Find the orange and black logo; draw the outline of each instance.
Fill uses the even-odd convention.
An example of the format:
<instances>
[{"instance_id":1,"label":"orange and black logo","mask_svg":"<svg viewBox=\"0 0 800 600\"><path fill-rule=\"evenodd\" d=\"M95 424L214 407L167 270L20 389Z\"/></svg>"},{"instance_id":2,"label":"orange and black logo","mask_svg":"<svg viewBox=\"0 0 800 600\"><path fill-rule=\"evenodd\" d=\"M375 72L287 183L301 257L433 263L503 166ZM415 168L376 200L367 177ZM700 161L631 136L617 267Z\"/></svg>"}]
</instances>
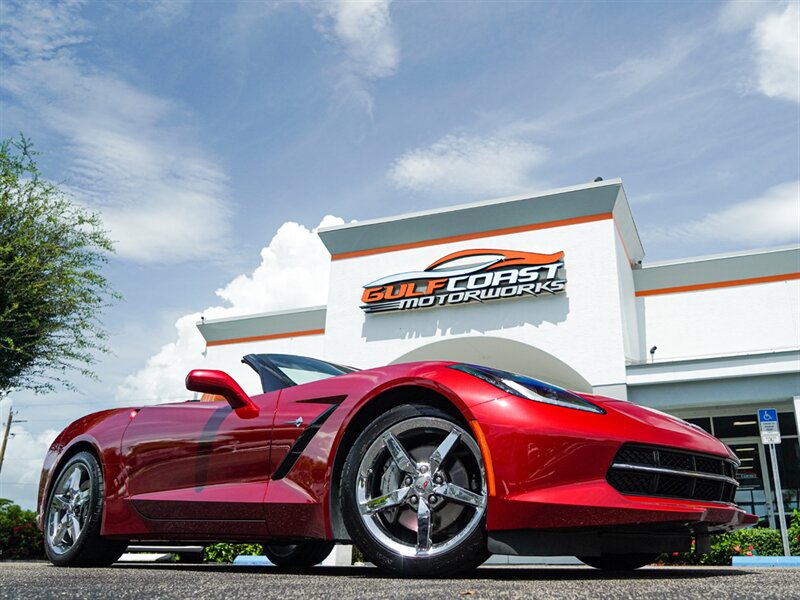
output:
<instances>
[{"instance_id":1,"label":"orange and black logo","mask_svg":"<svg viewBox=\"0 0 800 600\"><path fill-rule=\"evenodd\" d=\"M559 293L565 290L566 282L562 272L564 253L544 254L508 250L486 249L477 249L456 252L439 259L422 271L402 273L381 278L364 286L361 308L367 313L385 312L461 304L517 297Z\"/></svg>"}]
</instances>

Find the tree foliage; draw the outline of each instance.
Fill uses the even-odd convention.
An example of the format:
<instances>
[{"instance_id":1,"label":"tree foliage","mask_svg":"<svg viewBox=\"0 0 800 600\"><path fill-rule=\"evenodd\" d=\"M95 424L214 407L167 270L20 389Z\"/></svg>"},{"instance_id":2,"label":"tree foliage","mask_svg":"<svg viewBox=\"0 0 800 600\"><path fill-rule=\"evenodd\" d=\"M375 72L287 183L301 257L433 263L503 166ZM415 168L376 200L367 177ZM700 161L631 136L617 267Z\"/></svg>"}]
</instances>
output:
<instances>
[{"instance_id":1,"label":"tree foliage","mask_svg":"<svg viewBox=\"0 0 800 600\"><path fill-rule=\"evenodd\" d=\"M67 375L76 371L87 377L96 378L91 366L96 363L98 352L107 352L105 331L99 319L100 310L117 296L101 271L113 248L98 215L74 204L58 186L41 177L30 141L21 137L0 142L0 392L15 388L41 392L52 391L58 385L74 389Z\"/></svg>"},{"instance_id":2,"label":"tree foliage","mask_svg":"<svg viewBox=\"0 0 800 600\"><path fill-rule=\"evenodd\" d=\"M36 525L36 512L22 509L8 499L0 498L0 560L39 559L44 558L43 534Z\"/></svg>"}]
</instances>

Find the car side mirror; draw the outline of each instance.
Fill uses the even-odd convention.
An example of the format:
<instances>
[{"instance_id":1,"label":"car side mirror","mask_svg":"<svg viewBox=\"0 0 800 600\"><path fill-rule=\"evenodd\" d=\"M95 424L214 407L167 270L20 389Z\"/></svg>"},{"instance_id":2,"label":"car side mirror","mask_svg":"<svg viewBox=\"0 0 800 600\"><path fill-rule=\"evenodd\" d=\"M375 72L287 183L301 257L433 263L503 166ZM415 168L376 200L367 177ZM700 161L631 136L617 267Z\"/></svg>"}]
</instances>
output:
<instances>
[{"instance_id":1,"label":"car side mirror","mask_svg":"<svg viewBox=\"0 0 800 600\"><path fill-rule=\"evenodd\" d=\"M215 370L196 369L189 372L185 381L186 388L191 391L218 395L224 397L239 417L245 419L253 418L259 415L259 408L241 388L232 377L223 371Z\"/></svg>"}]
</instances>

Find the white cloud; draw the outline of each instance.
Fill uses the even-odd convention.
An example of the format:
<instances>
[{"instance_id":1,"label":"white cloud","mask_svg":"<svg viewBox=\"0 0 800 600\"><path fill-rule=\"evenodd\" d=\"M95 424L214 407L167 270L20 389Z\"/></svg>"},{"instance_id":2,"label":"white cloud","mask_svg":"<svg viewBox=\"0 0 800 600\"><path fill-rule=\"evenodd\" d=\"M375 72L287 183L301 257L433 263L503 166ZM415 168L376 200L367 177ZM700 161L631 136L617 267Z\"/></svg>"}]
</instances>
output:
<instances>
[{"instance_id":1,"label":"white cloud","mask_svg":"<svg viewBox=\"0 0 800 600\"><path fill-rule=\"evenodd\" d=\"M87 41L86 29L87 25L76 12L84 3L77 0L69 0L61 3L51 3L31 2L25 3L3 2L3 18L0 25L0 48L11 58L18 61L40 58L49 58L69 47Z\"/></svg>"},{"instance_id":2,"label":"white cloud","mask_svg":"<svg viewBox=\"0 0 800 600\"><path fill-rule=\"evenodd\" d=\"M23 425L11 425L11 436L7 444L6 454L0 475L0 498L13 498L15 502L28 509L35 509L39 480L45 453L59 432L51 429L35 434L31 433Z\"/></svg>"},{"instance_id":3,"label":"white cloud","mask_svg":"<svg viewBox=\"0 0 800 600\"><path fill-rule=\"evenodd\" d=\"M671 229L660 228L651 232L650 239L701 241L712 240L728 242L735 242L739 246L759 247L774 244L800 242L800 181L790 181L771 187L762 196L736 204L721 211L711 213L702 218Z\"/></svg>"},{"instance_id":4,"label":"white cloud","mask_svg":"<svg viewBox=\"0 0 800 600\"><path fill-rule=\"evenodd\" d=\"M319 284L328 280L330 256L316 232L320 228L342 224L344 220L329 215L324 218L316 229L310 231L298 223L288 222L281 226L269 244L261 252L261 263L251 275L240 275L223 288L216 291L217 295L232 306L225 316L324 304L327 298L327 287Z\"/></svg>"},{"instance_id":5,"label":"white cloud","mask_svg":"<svg viewBox=\"0 0 800 600\"><path fill-rule=\"evenodd\" d=\"M770 97L800 102L800 3L795 1L787 4L783 11L769 14L757 23L752 35L756 50L756 60L759 91Z\"/></svg>"},{"instance_id":6,"label":"white cloud","mask_svg":"<svg viewBox=\"0 0 800 600\"><path fill-rule=\"evenodd\" d=\"M396 187L418 192L423 191L450 194L466 194L470 196L489 196L524 192L538 187L532 173L545 162L547 151L541 146L508 137L474 137L459 135L447 135L428 147L412 150L394 161L387 176Z\"/></svg>"},{"instance_id":7,"label":"white cloud","mask_svg":"<svg viewBox=\"0 0 800 600\"><path fill-rule=\"evenodd\" d=\"M184 399L189 396L184 386L184 379L189 370L197 367L206 343L195 326L201 315L208 319L325 304L327 300L327 284L330 261L330 256L316 232L318 228L342 224L344 220L327 215L316 229L310 230L296 223L288 222L281 226L270 242L261 252L261 263L250 275L240 275L215 292L227 305L210 307L202 311L181 316L176 323L176 341L165 345L148 360L144 368L126 378L117 391L116 398L119 402L142 404Z\"/></svg>"},{"instance_id":8,"label":"white cloud","mask_svg":"<svg viewBox=\"0 0 800 600\"><path fill-rule=\"evenodd\" d=\"M187 14L190 7L190 0L140 0L139 6L133 5L140 9L139 14L140 18L150 20L154 22L166 25L170 24L183 17Z\"/></svg>"},{"instance_id":9,"label":"white cloud","mask_svg":"<svg viewBox=\"0 0 800 600\"><path fill-rule=\"evenodd\" d=\"M248 42L251 36L258 33L258 28L262 25L264 20L270 17L279 9L292 6L288 3L282 3L278 1L269 1L265 0L257 2L240 2L230 3L225 7L231 9L221 18L220 25L223 43L230 48L235 48L238 52L245 53Z\"/></svg>"},{"instance_id":10,"label":"white cloud","mask_svg":"<svg viewBox=\"0 0 800 600\"><path fill-rule=\"evenodd\" d=\"M697 33L684 33L678 36L671 37L653 54L627 59L612 70L596 74L596 78L611 78L615 79L616 94L626 97L631 96L653 83L662 80L670 75L679 67L684 64L687 59L702 43L702 39Z\"/></svg>"},{"instance_id":11,"label":"white cloud","mask_svg":"<svg viewBox=\"0 0 800 600\"><path fill-rule=\"evenodd\" d=\"M735 32L749 29L755 21L759 20L766 13L775 6L775 2L746 0L731 0L721 8L719 15L719 25L722 30L726 32Z\"/></svg>"},{"instance_id":12,"label":"white cloud","mask_svg":"<svg viewBox=\"0 0 800 600\"><path fill-rule=\"evenodd\" d=\"M795 0L787 2L749 2L733 0L722 8L719 17L719 27L724 32L730 33L749 31L752 60L751 86L768 97L800 102L800 4Z\"/></svg>"},{"instance_id":13,"label":"white cloud","mask_svg":"<svg viewBox=\"0 0 800 600\"><path fill-rule=\"evenodd\" d=\"M88 39L86 27L80 19L80 3L50 4L29 3L12 6L4 21L2 51L12 60L6 65L0 87L16 101L17 107L32 122L64 140L68 164L66 185L80 203L100 212L121 257L144 262L173 262L211 255L220 250L228 228L228 212L225 202L225 176L222 168L199 144L192 128L184 125L191 117L186 110L171 101L138 89L119 76L95 68L78 58L74 46Z\"/></svg>"},{"instance_id":14,"label":"white cloud","mask_svg":"<svg viewBox=\"0 0 800 600\"><path fill-rule=\"evenodd\" d=\"M324 3L319 14L319 27L323 32L335 38L341 46L351 69L356 73L366 78L381 78L394 74L399 64L399 51L390 16L390 2L386 0L367 0L361 1L338 0Z\"/></svg>"},{"instance_id":15,"label":"white cloud","mask_svg":"<svg viewBox=\"0 0 800 600\"><path fill-rule=\"evenodd\" d=\"M184 378L191 369L197 368L206 345L196 326L196 322L200 320L201 313L197 312L182 316L175 323L176 341L165 345L154 355L149 358L142 369L126 377L117 390L116 399L123 404L151 404L189 399L192 395L184 388Z\"/></svg>"},{"instance_id":16,"label":"white cloud","mask_svg":"<svg viewBox=\"0 0 800 600\"><path fill-rule=\"evenodd\" d=\"M399 46L391 19L390 8L391 0L332 0L319 3L315 28L341 48L344 58L340 76L340 86L362 103L371 114L373 105L372 96L366 87L365 82L393 75L397 70L400 60Z\"/></svg>"}]
</instances>

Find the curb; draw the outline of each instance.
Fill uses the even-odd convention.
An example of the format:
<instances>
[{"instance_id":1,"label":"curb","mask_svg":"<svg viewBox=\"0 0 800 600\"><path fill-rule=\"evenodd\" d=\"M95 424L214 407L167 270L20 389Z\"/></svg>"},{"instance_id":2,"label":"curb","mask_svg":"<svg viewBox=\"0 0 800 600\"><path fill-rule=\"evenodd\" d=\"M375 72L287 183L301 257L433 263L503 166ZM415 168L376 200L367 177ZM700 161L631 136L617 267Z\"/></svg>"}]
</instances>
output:
<instances>
[{"instance_id":1,"label":"curb","mask_svg":"<svg viewBox=\"0 0 800 600\"><path fill-rule=\"evenodd\" d=\"M128 562L141 563L158 562L156 563L170 562L174 562L174 555L171 553L125 553L120 556L117 562Z\"/></svg>"},{"instance_id":2,"label":"curb","mask_svg":"<svg viewBox=\"0 0 800 600\"><path fill-rule=\"evenodd\" d=\"M260 556L240 555L235 557L232 564L242 566L240 565L255 566L271 566L273 565L266 556Z\"/></svg>"},{"instance_id":3,"label":"curb","mask_svg":"<svg viewBox=\"0 0 800 600\"><path fill-rule=\"evenodd\" d=\"M800 567L800 557L772 556L756 556L750 557L734 556L732 559L732 566L763 567Z\"/></svg>"}]
</instances>

